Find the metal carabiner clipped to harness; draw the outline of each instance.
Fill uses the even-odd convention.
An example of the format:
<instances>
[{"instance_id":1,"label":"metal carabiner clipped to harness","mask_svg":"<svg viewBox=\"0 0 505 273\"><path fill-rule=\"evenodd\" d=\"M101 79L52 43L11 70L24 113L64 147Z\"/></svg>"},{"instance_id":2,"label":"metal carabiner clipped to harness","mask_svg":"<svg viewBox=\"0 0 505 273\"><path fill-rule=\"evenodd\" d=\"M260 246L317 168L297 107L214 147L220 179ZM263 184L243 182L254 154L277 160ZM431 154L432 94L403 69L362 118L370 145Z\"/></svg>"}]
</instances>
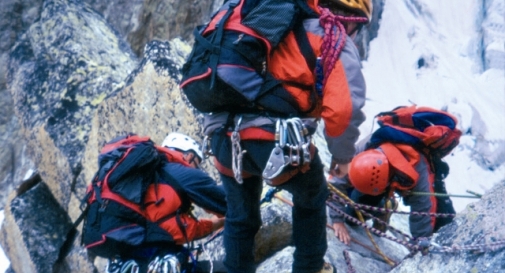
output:
<instances>
[{"instance_id":1,"label":"metal carabiner clipped to harness","mask_svg":"<svg viewBox=\"0 0 505 273\"><path fill-rule=\"evenodd\" d=\"M284 122L280 119L276 120L275 142L275 146L271 152L270 156L267 162L264 170L262 176L267 182L273 179L279 175L282 171L289 163L284 154L284 149L283 149L286 145L285 139L286 135L285 134L285 129Z\"/></svg>"},{"instance_id":2,"label":"metal carabiner clipped to harness","mask_svg":"<svg viewBox=\"0 0 505 273\"><path fill-rule=\"evenodd\" d=\"M298 157L297 165L309 164L311 160L311 156L309 148L311 143L311 140L307 130L301 119L297 118L292 118L287 121L292 129L294 137L297 143L296 146L298 150L297 153Z\"/></svg>"}]
</instances>

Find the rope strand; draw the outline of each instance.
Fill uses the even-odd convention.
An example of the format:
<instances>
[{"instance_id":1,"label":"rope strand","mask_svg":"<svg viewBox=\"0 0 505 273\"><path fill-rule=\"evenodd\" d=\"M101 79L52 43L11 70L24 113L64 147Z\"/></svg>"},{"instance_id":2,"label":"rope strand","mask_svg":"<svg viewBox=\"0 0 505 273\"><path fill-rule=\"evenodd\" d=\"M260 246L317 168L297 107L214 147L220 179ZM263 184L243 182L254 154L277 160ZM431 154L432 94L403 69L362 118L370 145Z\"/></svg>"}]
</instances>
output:
<instances>
[{"instance_id":1,"label":"rope strand","mask_svg":"<svg viewBox=\"0 0 505 273\"><path fill-rule=\"evenodd\" d=\"M320 23L324 30L323 42L321 46L321 60L323 67L323 71L324 75L323 80L323 86L324 86L338 59L340 54L346 44L347 35L345 27L343 23L355 22L356 23L365 23L369 20L365 17L359 17L335 15L327 8L318 7L321 14L319 19Z\"/></svg>"}]
</instances>

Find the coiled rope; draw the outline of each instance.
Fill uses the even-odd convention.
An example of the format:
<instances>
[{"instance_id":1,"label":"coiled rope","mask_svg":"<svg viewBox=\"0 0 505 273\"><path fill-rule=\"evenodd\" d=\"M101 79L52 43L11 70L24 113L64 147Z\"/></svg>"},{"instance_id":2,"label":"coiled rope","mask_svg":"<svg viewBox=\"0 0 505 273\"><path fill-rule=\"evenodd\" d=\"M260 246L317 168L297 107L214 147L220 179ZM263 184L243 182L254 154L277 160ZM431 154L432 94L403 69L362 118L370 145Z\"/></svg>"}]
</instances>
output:
<instances>
[{"instance_id":1,"label":"coiled rope","mask_svg":"<svg viewBox=\"0 0 505 273\"><path fill-rule=\"evenodd\" d=\"M360 23L365 23L369 20L365 17L358 17L335 15L327 8L318 7L321 14L319 18L320 24L324 30L323 42L321 46L321 52L322 54L321 59L323 67L323 71L324 75L323 80L323 87L326 83L327 79L332 71L346 42L347 33L343 23L351 22Z\"/></svg>"}]
</instances>

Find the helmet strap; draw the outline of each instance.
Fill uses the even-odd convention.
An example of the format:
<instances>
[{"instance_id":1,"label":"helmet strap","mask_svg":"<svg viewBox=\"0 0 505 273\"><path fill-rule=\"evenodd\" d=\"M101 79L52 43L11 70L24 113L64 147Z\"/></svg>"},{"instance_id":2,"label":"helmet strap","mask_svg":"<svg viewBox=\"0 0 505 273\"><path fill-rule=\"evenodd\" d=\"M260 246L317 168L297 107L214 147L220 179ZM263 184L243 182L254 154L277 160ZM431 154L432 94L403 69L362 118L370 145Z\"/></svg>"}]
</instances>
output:
<instances>
[{"instance_id":1,"label":"helmet strap","mask_svg":"<svg viewBox=\"0 0 505 273\"><path fill-rule=\"evenodd\" d=\"M183 159L188 163L193 166L195 166L195 168L199 168L201 162L197 162L196 159L197 158L199 158L195 153L191 151L186 151L188 152L183 152Z\"/></svg>"}]
</instances>

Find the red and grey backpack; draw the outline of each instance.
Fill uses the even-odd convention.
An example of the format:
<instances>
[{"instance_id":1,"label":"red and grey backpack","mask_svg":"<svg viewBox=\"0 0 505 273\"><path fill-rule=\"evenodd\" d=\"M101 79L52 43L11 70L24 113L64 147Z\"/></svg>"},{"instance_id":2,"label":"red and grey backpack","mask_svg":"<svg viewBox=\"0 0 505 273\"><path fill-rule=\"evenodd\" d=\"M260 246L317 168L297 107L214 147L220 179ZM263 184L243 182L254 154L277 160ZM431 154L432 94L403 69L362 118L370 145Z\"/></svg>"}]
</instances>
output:
<instances>
[{"instance_id":1,"label":"red and grey backpack","mask_svg":"<svg viewBox=\"0 0 505 273\"><path fill-rule=\"evenodd\" d=\"M86 201L88 206L84 215L84 223L82 235L82 242L89 251L101 257L110 257L117 255L129 257L142 256L148 257L161 247L176 249L173 237L166 231L158 226L157 222L149 221L146 217L146 193L149 187L155 187L156 196L161 196L156 202L167 202L171 200L163 200L162 196L175 196L171 193L165 195L162 191L169 189L174 190L180 200L181 206L175 211L168 212L158 222L167 220L189 210L190 202L188 198L181 190L179 185L166 173L161 171L163 164L174 159L168 158L162 147L157 147L149 138L130 134L126 136L119 137L105 144L99 155L99 168L89 188ZM184 228L181 224L181 232L185 234Z\"/></svg>"},{"instance_id":2,"label":"red and grey backpack","mask_svg":"<svg viewBox=\"0 0 505 273\"><path fill-rule=\"evenodd\" d=\"M268 71L267 66L268 58L271 52L292 29L300 50L304 56L309 67L314 71L316 64L316 58L302 24L304 18L317 18L318 14L313 11L304 0L227 0L222 6L207 25L197 27L194 32L195 42L191 53L182 70L182 78L180 86L193 106L201 112L230 111L248 112L265 111L286 115L297 114L301 111L296 101L288 91L283 88L281 82L273 77Z\"/></svg>"},{"instance_id":3,"label":"red and grey backpack","mask_svg":"<svg viewBox=\"0 0 505 273\"><path fill-rule=\"evenodd\" d=\"M414 105L410 106L401 106L387 112L382 112L375 116L380 127L373 133L369 143L370 146L376 147L385 142L407 144L422 152L425 156L432 157L443 158L448 154L459 144L459 140L462 133L457 127L457 119L452 115L447 112L428 107L420 107Z\"/></svg>"}]
</instances>

